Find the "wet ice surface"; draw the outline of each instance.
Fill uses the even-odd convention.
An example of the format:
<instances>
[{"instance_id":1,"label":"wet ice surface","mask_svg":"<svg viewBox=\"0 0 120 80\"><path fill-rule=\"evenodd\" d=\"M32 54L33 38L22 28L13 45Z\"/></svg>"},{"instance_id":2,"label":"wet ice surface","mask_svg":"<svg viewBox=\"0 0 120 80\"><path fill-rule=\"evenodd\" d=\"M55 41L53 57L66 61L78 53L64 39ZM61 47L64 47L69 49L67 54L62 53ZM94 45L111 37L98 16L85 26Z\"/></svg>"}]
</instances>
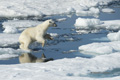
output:
<instances>
[{"instance_id":1,"label":"wet ice surface","mask_svg":"<svg viewBox=\"0 0 120 80\"><path fill-rule=\"evenodd\" d=\"M97 78L101 78L110 77L119 76L120 74L120 68L115 68L117 69L110 70L103 72L93 72L87 75L87 76Z\"/></svg>"},{"instance_id":2,"label":"wet ice surface","mask_svg":"<svg viewBox=\"0 0 120 80\"><path fill-rule=\"evenodd\" d=\"M44 65L36 63L35 65L31 64L25 64L27 68L31 69L31 73L34 68L35 67L40 70L40 71L35 70L36 72L40 72L47 75L50 74L53 76L51 73L55 74L57 77L66 76L80 77L81 78L78 79L82 79L81 77L82 77L89 78L86 80L93 80L90 78L106 78L117 77L117 75L119 79L120 72L119 55L120 51L119 49L119 45L117 41L119 41L119 32L118 33L118 28L114 30L98 29L76 29L74 25L76 20L80 17L73 15L72 17L60 16L54 16L45 18L45 20L51 18L56 19L63 18L67 19L65 21L57 22L58 27L56 28L49 28L48 33L50 33L54 38L54 40L48 40L44 48L42 48L40 44L36 43L34 43L29 47L36 51L30 52L34 55L38 57L41 57L42 52L43 53L45 54L47 58L53 58L56 60L55 61L48 63L44 64ZM18 56L23 53L26 53L20 50L19 51L18 45L19 47L18 39L20 32L26 27L30 27L34 26L41 21L37 20L34 21L30 20L24 20L22 23L22 19L20 22L15 21L8 21L8 23L2 23L4 28L7 30L0 28L1 33L0 34L1 41L0 39L0 64L4 66L11 64L14 65L7 68L9 74L11 72L10 68L14 68L11 70L15 71L15 74L11 75L11 77L16 77L17 80L22 74L23 73L18 71L23 69L24 72L24 68L20 66L24 66L24 64L15 66L17 64L19 64ZM103 21L106 20L119 20L120 18L119 16L120 10L119 8L113 8L114 11L115 9L115 13L110 14L106 13L100 13L100 15L99 19ZM89 49L92 49L88 46L93 44L91 43L98 43L98 45L95 45L94 51L98 48L95 46L101 45L98 52L97 51L93 52L90 54L86 54L81 52L78 48L81 46L85 46L85 50L86 52L86 47L87 45ZM30 24L30 26L25 26L24 22L28 23L29 25L29 21L35 25ZM104 48L105 50L102 49L103 45L105 47L104 42L108 48ZM86 16L88 17L79 16L82 18L94 18ZM11 31L13 25L15 26L14 31ZM117 34L118 36L115 36L114 35L114 33L110 33L112 32L116 32L115 34ZM99 51L103 52L101 57L101 54L99 54ZM17 26L18 23L23 26ZM114 39L110 39L113 35L114 37ZM106 8L106 12L109 12L108 8L107 10ZM112 42L110 42L115 40L116 42L117 43ZM39 69L36 65L40 66ZM10 25L10 26L8 30L8 25ZM29 77L26 74L25 77ZM2 76L4 80L4 75ZM11 34L6 34L6 33L10 33ZM115 47L114 51L112 48L114 48ZM69 66L73 66L74 67L69 67ZM117 80L115 79L110 79L113 80ZM108 53L108 55L104 54ZM117 47L114 46L118 45ZM93 53L97 52L96 54ZM4 33L1 32L4 31ZM28 67L31 66L32 65L32 67ZM27 71L26 68L25 71ZM58 73L55 72L58 71ZM27 73L28 72L24 73L27 74ZM112 45L109 44L114 44ZM34 74L29 74L32 75ZM35 77L37 76L32 76Z\"/></svg>"}]
</instances>

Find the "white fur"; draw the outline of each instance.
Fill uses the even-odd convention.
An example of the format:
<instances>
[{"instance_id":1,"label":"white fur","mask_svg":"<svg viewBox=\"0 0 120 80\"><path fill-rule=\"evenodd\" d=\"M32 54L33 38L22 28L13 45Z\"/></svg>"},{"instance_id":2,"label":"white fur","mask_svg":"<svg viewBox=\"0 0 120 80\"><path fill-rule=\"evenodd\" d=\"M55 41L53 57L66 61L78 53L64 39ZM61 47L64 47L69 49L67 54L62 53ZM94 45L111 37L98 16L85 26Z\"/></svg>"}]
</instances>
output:
<instances>
[{"instance_id":1,"label":"white fur","mask_svg":"<svg viewBox=\"0 0 120 80\"><path fill-rule=\"evenodd\" d=\"M20 46L21 49L26 50L31 50L28 48L30 44L31 43L35 41L40 42L38 43L42 43L42 48L44 46L45 42L45 38L44 37L48 28L48 27L53 26L56 24L51 20L47 20L45 21L41 24L38 25L38 26L25 29L21 34L19 38Z\"/></svg>"}]
</instances>

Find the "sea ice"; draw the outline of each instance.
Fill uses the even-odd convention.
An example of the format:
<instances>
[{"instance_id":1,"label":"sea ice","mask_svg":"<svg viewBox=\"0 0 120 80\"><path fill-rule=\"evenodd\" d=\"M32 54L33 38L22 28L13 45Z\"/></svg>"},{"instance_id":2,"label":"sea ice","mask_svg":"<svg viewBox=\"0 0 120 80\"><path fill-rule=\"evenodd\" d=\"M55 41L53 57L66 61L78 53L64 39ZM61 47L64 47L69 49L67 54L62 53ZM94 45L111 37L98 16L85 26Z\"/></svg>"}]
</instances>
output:
<instances>
[{"instance_id":1,"label":"sea ice","mask_svg":"<svg viewBox=\"0 0 120 80\"><path fill-rule=\"evenodd\" d=\"M105 23L101 25L102 27L108 30L119 30L120 28L120 20L108 20L104 21L101 21Z\"/></svg>"},{"instance_id":2,"label":"sea ice","mask_svg":"<svg viewBox=\"0 0 120 80\"><path fill-rule=\"evenodd\" d=\"M21 54L26 52L28 51L24 51L19 49L7 48L0 48L0 60L3 60L12 58L17 57Z\"/></svg>"},{"instance_id":3,"label":"sea ice","mask_svg":"<svg viewBox=\"0 0 120 80\"><path fill-rule=\"evenodd\" d=\"M104 8L103 7L102 12L109 13L114 13L116 11L110 8Z\"/></svg>"},{"instance_id":4,"label":"sea ice","mask_svg":"<svg viewBox=\"0 0 120 80\"><path fill-rule=\"evenodd\" d=\"M95 73L103 72L103 73L107 71L117 69L115 68L120 68L120 41L113 41L115 42L110 42L94 43L83 45L79 47L80 51L82 51L86 53L94 55L98 55L100 56L96 56L92 58L84 58L80 57L72 58L66 58L53 61L45 63L28 63L24 64L4 65L0 65L0 80L27 80L25 79L32 80L39 80L37 79L46 80L119 80L120 76L117 74L113 77L98 78L88 77L88 74ZM99 6L107 5L111 2L117 1L119 0L33 0L1 0L0 3L1 7L0 8L0 16L4 18L20 17L23 18L35 17L40 19L47 15L66 14L70 14L75 13L78 15L82 14L85 15L93 15L97 16L100 13ZM0 34L0 60L6 59L14 57L18 57L23 51L18 49L9 48L9 46L12 47L17 46L18 48L18 40L19 34L4 34ZM91 19L80 18L80 19L76 24L78 28L87 29L95 28L100 29L120 29L120 20L103 21L99 21L101 20L95 18ZM40 22L34 22L22 20L14 21L15 20L6 22L3 23L4 31L6 33L17 33L28 27L31 27L36 25ZM114 35L114 34L110 33L108 38L112 40L110 37ZM54 33L50 34L53 36L58 36L58 34ZM120 40L116 37L114 37L114 40ZM82 22L81 24L79 24L79 21L83 21ZM69 40L73 40L73 38L69 38ZM119 32L115 34L120 35L119 34ZM98 54L103 54L105 55L100 55ZM26 27L26 23L28 24ZM72 51L73 50L69 51L72 52Z\"/></svg>"},{"instance_id":5,"label":"sea ice","mask_svg":"<svg viewBox=\"0 0 120 80\"><path fill-rule=\"evenodd\" d=\"M98 25L102 24L100 20L98 19L92 18L94 19L90 19L86 18L88 19L83 18L80 18L76 19L76 20L75 24L76 28L87 29L100 28L96 26L98 26Z\"/></svg>"},{"instance_id":6,"label":"sea ice","mask_svg":"<svg viewBox=\"0 0 120 80\"><path fill-rule=\"evenodd\" d=\"M84 11L78 10L76 11L76 15L79 16L91 16L98 17L100 12L100 10L98 8L93 7L89 8L89 9Z\"/></svg>"},{"instance_id":7,"label":"sea ice","mask_svg":"<svg viewBox=\"0 0 120 80\"><path fill-rule=\"evenodd\" d=\"M36 80L40 79L43 80L67 80L65 79L70 80L102 80L119 80L120 77L119 76L113 77L108 77L110 78L104 77L106 78L100 78L88 77L87 75L89 74L96 73L96 74L101 72L105 73L104 72L109 70L113 70L117 68L120 68L120 53L113 53L115 54L103 55L92 58L83 58L79 57L73 58L68 59L68 58L58 60L54 61L52 61L45 63L32 63L20 64L12 65L6 66L8 65L2 65L0 66L0 70L1 80L22 80L20 79L25 80L25 79L34 80L32 79ZM33 77L30 77L31 76Z\"/></svg>"},{"instance_id":8,"label":"sea ice","mask_svg":"<svg viewBox=\"0 0 120 80\"><path fill-rule=\"evenodd\" d=\"M6 60L12 58L18 57L20 55L16 54L1 54L0 56L0 60Z\"/></svg>"},{"instance_id":9,"label":"sea ice","mask_svg":"<svg viewBox=\"0 0 120 80\"><path fill-rule=\"evenodd\" d=\"M11 47L9 46L13 47L17 47L18 45L18 39L20 34L2 34L1 32L0 37L0 47Z\"/></svg>"},{"instance_id":10,"label":"sea ice","mask_svg":"<svg viewBox=\"0 0 120 80\"><path fill-rule=\"evenodd\" d=\"M82 28L83 30L83 31L87 31L90 32L88 31L95 32L93 31L97 32L95 30L103 29L112 30L116 30L120 29L120 20L113 20L101 21L100 19L92 18L80 18L76 19L75 25L74 23L76 29L78 29L75 31L80 33ZM80 30L79 31L79 29L80 29ZM88 32L86 32L86 33L87 33Z\"/></svg>"},{"instance_id":11,"label":"sea ice","mask_svg":"<svg viewBox=\"0 0 120 80\"><path fill-rule=\"evenodd\" d=\"M4 31L2 32L7 33L17 33L24 30L24 29L29 27L33 27L38 26L36 25L43 23L40 21L26 20L9 20L2 23L3 26L2 26L4 29Z\"/></svg>"},{"instance_id":12,"label":"sea ice","mask_svg":"<svg viewBox=\"0 0 120 80\"><path fill-rule=\"evenodd\" d=\"M116 32L110 33L107 35L108 39L110 39L112 41L120 41L120 31Z\"/></svg>"},{"instance_id":13,"label":"sea ice","mask_svg":"<svg viewBox=\"0 0 120 80\"><path fill-rule=\"evenodd\" d=\"M47 1L41 0L34 1L32 0L5 0L7 1L1 0L0 5L1 5L0 10L0 16L4 18L4 17L8 18L17 17L26 18L33 17L41 19L42 18L46 15L51 15L66 14L77 13L77 14L82 12L83 13L92 14L93 17L94 15L99 13L99 9L98 6L108 5L111 2L115 2L112 0L103 0L105 1L101 0L78 0L80 1L76 0L51 0L53 1L45 0Z\"/></svg>"},{"instance_id":14,"label":"sea ice","mask_svg":"<svg viewBox=\"0 0 120 80\"><path fill-rule=\"evenodd\" d=\"M80 46L79 47L80 52L85 54L98 55L104 54L108 54L116 52L120 52L120 44L119 46L120 42L120 41L116 41L114 42L108 42L94 43L88 44Z\"/></svg>"}]
</instances>

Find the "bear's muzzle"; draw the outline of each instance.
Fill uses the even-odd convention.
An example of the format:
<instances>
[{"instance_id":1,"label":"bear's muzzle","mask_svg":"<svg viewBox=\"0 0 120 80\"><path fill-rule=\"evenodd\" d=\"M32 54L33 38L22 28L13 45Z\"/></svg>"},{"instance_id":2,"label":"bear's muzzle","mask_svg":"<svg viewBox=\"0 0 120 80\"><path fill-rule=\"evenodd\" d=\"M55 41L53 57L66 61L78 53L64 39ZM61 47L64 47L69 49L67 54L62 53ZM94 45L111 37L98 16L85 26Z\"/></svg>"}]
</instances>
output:
<instances>
[{"instance_id":1,"label":"bear's muzzle","mask_svg":"<svg viewBox=\"0 0 120 80\"><path fill-rule=\"evenodd\" d=\"M55 23L52 25L55 27L57 27L57 24Z\"/></svg>"}]
</instances>

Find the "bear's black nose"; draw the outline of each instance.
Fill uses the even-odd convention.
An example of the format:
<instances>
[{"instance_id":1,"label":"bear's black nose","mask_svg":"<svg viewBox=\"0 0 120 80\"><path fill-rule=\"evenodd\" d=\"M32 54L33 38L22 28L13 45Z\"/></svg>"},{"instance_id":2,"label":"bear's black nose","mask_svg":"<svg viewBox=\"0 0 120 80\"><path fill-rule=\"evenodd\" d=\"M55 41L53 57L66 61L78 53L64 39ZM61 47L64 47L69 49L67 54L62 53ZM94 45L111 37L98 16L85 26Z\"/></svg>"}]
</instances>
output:
<instances>
[{"instance_id":1,"label":"bear's black nose","mask_svg":"<svg viewBox=\"0 0 120 80\"><path fill-rule=\"evenodd\" d=\"M53 26L56 27L57 27L57 24L55 22Z\"/></svg>"}]
</instances>

